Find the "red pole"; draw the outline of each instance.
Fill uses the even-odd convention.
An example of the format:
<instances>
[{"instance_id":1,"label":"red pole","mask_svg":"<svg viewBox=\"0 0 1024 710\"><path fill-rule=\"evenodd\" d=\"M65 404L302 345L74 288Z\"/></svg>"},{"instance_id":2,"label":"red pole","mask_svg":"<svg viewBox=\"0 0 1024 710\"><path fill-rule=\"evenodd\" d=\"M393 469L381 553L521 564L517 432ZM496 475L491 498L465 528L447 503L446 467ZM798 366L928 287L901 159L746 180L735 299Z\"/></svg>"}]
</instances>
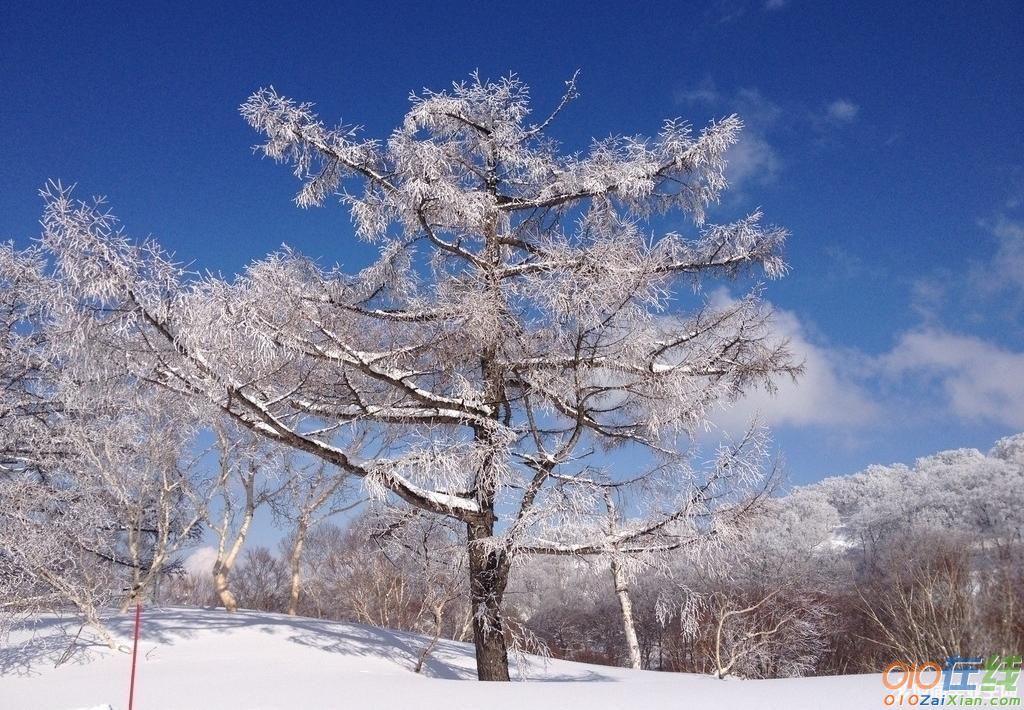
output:
<instances>
[{"instance_id":1,"label":"red pole","mask_svg":"<svg viewBox=\"0 0 1024 710\"><path fill-rule=\"evenodd\" d=\"M137 602L135 614L134 636L132 656L131 678L129 696L128 710L133 710L134 688L135 682L137 649L140 629L141 613L142 606L141 602Z\"/></svg>"}]
</instances>

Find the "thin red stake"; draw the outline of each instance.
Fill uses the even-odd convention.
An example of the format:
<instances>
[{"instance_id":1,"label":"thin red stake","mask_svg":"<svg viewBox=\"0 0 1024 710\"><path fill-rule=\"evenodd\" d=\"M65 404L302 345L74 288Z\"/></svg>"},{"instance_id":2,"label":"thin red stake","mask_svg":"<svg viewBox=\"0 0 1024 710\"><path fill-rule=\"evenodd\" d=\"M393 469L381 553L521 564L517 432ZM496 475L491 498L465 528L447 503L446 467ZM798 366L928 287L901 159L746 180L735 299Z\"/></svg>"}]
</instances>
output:
<instances>
[{"instance_id":1,"label":"thin red stake","mask_svg":"<svg viewBox=\"0 0 1024 710\"><path fill-rule=\"evenodd\" d=\"M141 602L137 602L135 614L134 636L132 656L131 678L129 696L128 710L133 710L134 691L136 670L136 661L138 642L140 630L141 611L142 607Z\"/></svg>"}]
</instances>

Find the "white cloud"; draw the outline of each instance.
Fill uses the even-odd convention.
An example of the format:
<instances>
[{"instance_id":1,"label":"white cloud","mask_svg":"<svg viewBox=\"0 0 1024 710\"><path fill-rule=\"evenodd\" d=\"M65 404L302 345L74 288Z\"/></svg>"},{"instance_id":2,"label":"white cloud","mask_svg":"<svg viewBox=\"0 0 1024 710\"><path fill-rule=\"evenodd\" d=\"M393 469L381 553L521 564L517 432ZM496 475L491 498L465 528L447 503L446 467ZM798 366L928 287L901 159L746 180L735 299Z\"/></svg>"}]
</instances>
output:
<instances>
[{"instance_id":1,"label":"white cloud","mask_svg":"<svg viewBox=\"0 0 1024 710\"><path fill-rule=\"evenodd\" d=\"M940 405L959 418L970 421L987 421L1019 429L1024 427L1024 353L1011 351L974 336L953 333L940 328L930 327L911 331L902 335L893 350L878 359L880 374L896 379L918 378L936 388Z\"/></svg>"},{"instance_id":2,"label":"white cloud","mask_svg":"<svg viewBox=\"0 0 1024 710\"><path fill-rule=\"evenodd\" d=\"M826 115L834 123L846 124L851 123L857 118L860 108L857 104L850 100L845 98L840 98L830 102L826 108Z\"/></svg>"},{"instance_id":3,"label":"white cloud","mask_svg":"<svg viewBox=\"0 0 1024 710\"><path fill-rule=\"evenodd\" d=\"M716 424L728 431L738 431L758 415L768 426L818 427L847 432L879 426L896 429L904 422L941 419L972 423L984 422L1024 430L1024 352L1012 351L988 340L927 325L901 334L892 350L877 356L821 344L792 311L776 310L774 334L786 338L795 357L803 360L805 371L795 382L780 378L776 394L756 389L714 418ZM712 298L723 306L730 297L723 290Z\"/></svg>"},{"instance_id":4,"label":"white cloud","mask_svg":"<svg viewBox=\"0 0 1024 710\"><path fill-rule=\"evenodd\" d=\"M737 90L731 102L733 109L738 112L745 122L762 130L767 130L774 126L783 115L783 110L778 104L766 97L758 89L742 88Z\"/></svg>"},{"instance_id":5,"label":"white cloud","mask_svg":"<svg viewBox=\"0 0 1024 710\"><path fill-rule=\"evenodd\" d=\"M878 416L878 406L873 402L870 394L854 376L858 358L856 354L818 344L810 336L796 314L785 310L776 310L774 333L788 340L790 349L797 360L803 360L804 372L795 382L788 378L778 380L775 394L756 389L715 417L715 423L729 431L737 431L744 427L757 415L769 426L798 426L856 427L866 425ZM722 293L715 297L722 300Z\"/></svg>"},{"instance_id":6,"label":"white cloud","mask_svg":"<svg viewBox=\"0 0 1024 710\"><path fill-rule=\"evenodd\" d=\"M212 572L217 553L216 549L210 546L203 546L195 550L184 562L184 569L190 574L199 576L209 574Z\"/></svg>"},{"instance_id":7,"label":"white cloud","mask_svg":"<svg viewBox=\"0 0 1024 710\"><path fill-rule=\"evenodd\" d=\"M991 260L976 268L971 275L972 284L980 290L989 294L1002 291L1008 288L1024 290L1024 221L1013 220L1001 214L994 222L981 222L982 226L987 228L998 240L998 247Z\"/></svg>"},{"instance_id":8,"label":"white cloud","mask_svg":"<svg viewBox=\"0 0 1024 710\"><path fill-rule=\"evenodd\" d=\"M765 0L764 5L764 9L768 11L775 11L780 10L784 8L788 5L788 0Z\"/></svg>"},{"instance_id":9,"label":"white cloud","mask_svg":"<svg viewBox=\"0 0 1024 710\"><path fill-rule=\"evenodd\" d=\"M777 152L760 132L746 131L740 137L740 141L728 149L726 155L727 165L725 173L730 185L737 189L752 181L762 184L773 183L781 169L782 162Z\"/></svg>"},{"instance_id":10,"label":"white cloud","mask_svg":"<svg viewBox=\"0 0 1024 710\"><path fill-rule=\"evenodd\" d=\"M740 135L739 142L730 148L725 156L727 161L726 176L734 191L738 191L748 183L767 184L774 182L784 163L768 139L768 133L781 117L782 111L779 106L765 97L757 89L741 88L730 96L723 96L711 78L706 78L693 89L676 92L676 99L681 103L702 104L737 113L744 122L744 129Z\"/></svg>"},{"instance_id":11,"label":"white cloud","mask_svg":"<svg viewBox=\"0 0 1024 710\"><path fill-rule=\"evenodd\" d=\"M707 77L694 88L687 90L679 90L675 92L675 96L677 103L701 103L711 105L719 103L722 99L713 79Z\"/></svg>"}]
</instances>

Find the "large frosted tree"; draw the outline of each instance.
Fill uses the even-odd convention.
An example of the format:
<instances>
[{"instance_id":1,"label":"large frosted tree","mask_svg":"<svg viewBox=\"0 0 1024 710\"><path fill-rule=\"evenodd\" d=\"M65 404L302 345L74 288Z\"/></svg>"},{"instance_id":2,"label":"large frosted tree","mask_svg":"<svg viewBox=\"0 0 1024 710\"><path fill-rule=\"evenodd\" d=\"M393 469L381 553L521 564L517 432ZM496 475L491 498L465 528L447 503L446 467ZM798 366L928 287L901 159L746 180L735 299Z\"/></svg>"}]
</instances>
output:
<instances>
[{"instance_id":1,"label":"large frosted tree","mask_svg":"<svg viewBox=\"0 0 1024 710\"><path fill-rule=\"evenodd\" d=\"M43 244L56 258L59 281L83 306L80 327L96 363L208 407L274 442L321 459L362 480L371 494L465 524L479 678L508 680L508 657L501 608L512 562L520 554L643 554L705 535L747 505L763 461L762 438L750 435L700 466L693 461L693 440L719 404L797 370L782 341L770 333L771 315L756 287L746 296L719 307L703 294L706 282L745 273L781 276L784 229L762 226L759 212L731 224L707 225L705 212L725 188L725 155L742 128L734 115L696 132L679 119L665 122L656 136L597 139L582 153L566 153L548 133L577 95L574 80L550 116L532 119L527 87L515 77L487 83L475 77L444 92L415 95L403 123L382 141L321 122L310 106L261 89L241 106L242 116L264 137L263 154L291 165L302 184L296 202L308 208L338 197L351 215L358 237L380 248L377 262L353 275L286 250L260 260L234 279L188 274L151 242L137 243L122 234L102 205L77 201L59 185L46 190ZM614 494L622 518L611 533L606 523L606 492ZM374 431L373 455L351 449L356 432ZM680 231L657 233L664 223Z\"/></svg>"}]
</instances>

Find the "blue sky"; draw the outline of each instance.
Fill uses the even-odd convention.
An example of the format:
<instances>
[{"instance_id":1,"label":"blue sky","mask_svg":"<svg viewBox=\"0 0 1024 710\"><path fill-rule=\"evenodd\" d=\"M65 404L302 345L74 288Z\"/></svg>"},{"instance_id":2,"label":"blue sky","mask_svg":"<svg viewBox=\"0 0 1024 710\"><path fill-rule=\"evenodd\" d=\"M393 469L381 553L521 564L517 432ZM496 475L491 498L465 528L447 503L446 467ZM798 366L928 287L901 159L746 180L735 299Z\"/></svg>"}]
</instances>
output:
<instances>
[{"instance_id":1,"label":"blue sky","mask_svg":"<svg viewBox=\"0 0 1024 710\"><path fill-rule=\"evenodd\" d=\"M808 375L773 399L756 397L720 419L733 427L757 407L766 415L795 483L850 472L874 462L907 461L938 449L965 446L987 448L996 438L1024 429L1024 64L1024 6L1017 2L837 3L794 0L705 3L472 3L432 4L278 3L271 5L148 3L6 4L0 15L0 239L26 240L38 233L38 189L48 177L77 183L82 194L105 194L132 234L153 234L182 259L228 274L285 242L311 255L357 267L370 255L352 239L348 218L339 207L303 212L289 202L297 187L289 171L252 155L254 136L237 114L237 105L255 88L272 84L285 95L316 102L323 117L363 125L370 135L384 135L402 118L411 89L444 87L475 69L491 78L514 70L531 85L538 110L555 103L565 80L579 68L581 94L556 131L569 148L611 133L654 133L665 117L684 116L697 124L738 110L749 126L729 168L735 187L714 216L724 219L758 206L793 233L786 253L793 272L765 292L780 312L779 325L807 361Z\"/></svg>"}]
</instances>

